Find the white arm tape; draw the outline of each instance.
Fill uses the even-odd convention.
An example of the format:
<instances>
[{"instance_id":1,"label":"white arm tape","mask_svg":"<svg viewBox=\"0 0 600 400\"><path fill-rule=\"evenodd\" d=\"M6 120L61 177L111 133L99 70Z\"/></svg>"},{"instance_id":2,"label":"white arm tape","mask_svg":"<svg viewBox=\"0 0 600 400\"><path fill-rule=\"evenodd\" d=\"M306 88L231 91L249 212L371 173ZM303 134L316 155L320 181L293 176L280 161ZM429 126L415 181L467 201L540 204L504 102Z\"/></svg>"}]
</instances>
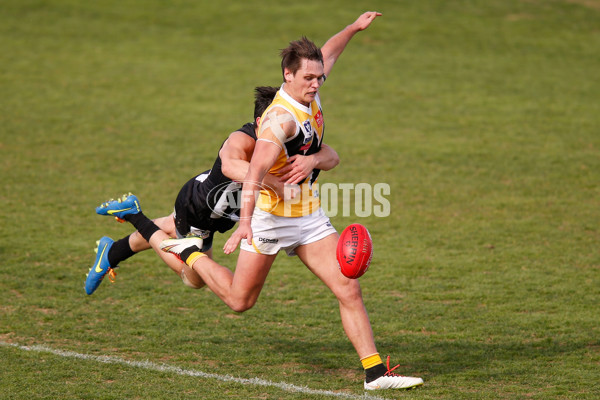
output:
<instances>
[{"instance_id":1,"label":"white arm tape","mask_svg":"<svg viewBox=\"0 0 600 400\"><path fill-rule=\"evenodd\" d=\"M269 127L273 135L276 139L280 141L281 145L287 142L287 137L283 128L283 124L290 121L294 121L293 116L288 112L281 114L277 114L274 110L267 113L268 120L267 120L261 124L261 130L259 136Z\"/></svg>"},{"instance_id":2,"label":"white arm tape","mask_svg":"<svg viewBox=\"0 0 600 400\"><path fill-rule=\"evenodd\" d=\"M283 143L280 143L274 140L267 139L263 138L258 138L257 141L264 141L266 142L275 144L278 147L282 149L283 149Z\"/></svg>"}]
</instances>

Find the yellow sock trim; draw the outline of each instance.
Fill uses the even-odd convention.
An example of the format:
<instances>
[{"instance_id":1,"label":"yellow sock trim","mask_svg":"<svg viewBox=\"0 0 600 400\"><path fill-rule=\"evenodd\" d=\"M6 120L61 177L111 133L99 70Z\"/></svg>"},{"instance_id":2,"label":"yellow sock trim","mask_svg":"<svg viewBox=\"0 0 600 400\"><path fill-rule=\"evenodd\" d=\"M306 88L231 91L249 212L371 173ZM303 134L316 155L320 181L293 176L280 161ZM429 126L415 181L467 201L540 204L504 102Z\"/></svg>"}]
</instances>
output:
<instances>
[{"instance_id":1,"label":"yellow sock trim","mask_svg":"<svg viewBox=\"0 0 600 400\"><path fill-rule=\"evenodd\" d=\"M361 362L365 370L367 369L383 363L378 352L374 354L370 355L361 359Z\"/></svg>"},{"instance_id":2,"label":"yellow sock trim","mask_svg":"<svg viewBox=\"0 0 600 400\"><path fill-rule=\"evenodd\" d=\"M186 259L185 263L191 268L193 265L199 258L206 257L206 254L205 254L201 252L194 252Z\"/></svg>"}]
</instances>

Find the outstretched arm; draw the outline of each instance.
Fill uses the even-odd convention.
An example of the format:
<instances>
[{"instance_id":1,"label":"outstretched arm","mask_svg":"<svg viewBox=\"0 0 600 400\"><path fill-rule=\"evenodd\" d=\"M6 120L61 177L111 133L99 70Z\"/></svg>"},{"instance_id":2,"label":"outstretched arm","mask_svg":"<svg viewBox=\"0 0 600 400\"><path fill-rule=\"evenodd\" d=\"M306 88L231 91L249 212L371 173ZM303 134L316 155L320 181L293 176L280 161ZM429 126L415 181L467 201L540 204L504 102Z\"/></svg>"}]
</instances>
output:
<instances>
[{"instance_id":1,"label":"outstretched arm","mask_svg":"<svg viewBox=\"0 0 600 400\"><path fill-rule=\"evenodd\" d=\"M347 44L357 32L361 31L367 28L375 18L382 15L381 13L369 11L364 13L354 22L330 38L321 48L324 60L324 72L326 76L329 76L330 72L338 58L344 50Z\"/></svg>"}]
</instances>

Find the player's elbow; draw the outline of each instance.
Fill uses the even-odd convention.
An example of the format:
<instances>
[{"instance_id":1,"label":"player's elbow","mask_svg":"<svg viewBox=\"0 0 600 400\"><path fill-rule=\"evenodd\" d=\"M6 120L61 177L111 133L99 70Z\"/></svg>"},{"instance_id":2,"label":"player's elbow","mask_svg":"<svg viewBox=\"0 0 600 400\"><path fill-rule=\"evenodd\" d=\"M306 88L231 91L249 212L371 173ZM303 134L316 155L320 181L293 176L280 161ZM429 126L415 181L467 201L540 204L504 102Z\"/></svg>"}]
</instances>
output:
<instances>
[{"instance_id":1,"label":"player's elbow","mask_svg":"<svg viewBox=\"0 0 600 400\"><path fill-rule=\"evenodd\" d=\"M242 169L242 165L238 162L237 164L233 158L227 157L221 157L221 172L228 178L232 180L239 181L243 180L247 170Z\"/></svg>"},{"instance_id":2,"label":"player's elbow","mask_svg":"<svg viewBox=\"0 0 600 400\"><path fill-rule=\"evenodd\" d=\"M331 153L328 158L327 162L323 164L323 166L321 169L326 171L334 168L339 164L340 160L339 155L332 148L330 153Z\"/></svg>"},{"instance_id":3,"label":"player's elbow","mask_svg":"<svg viewBox=\"0 0 600 400\"><path fill-rule=\"evenodd\" d=\"M334 155L333 153L332 160L332 164L331 168L333 168L337 166L340 162L340 159L338 154L336 153L338 152L333 151Z\"/></svg>"},{"instance_id":4,"label":"player's elbow","mask_svg":"<svg viewBox=\"0 0 600 400\"><path fill-rule=\"evenodd\" d=\"M230 176L232 168L232 164L230 160L226 155L223 150L223 148L222 147L219 151L219 156L221 160L221 170L223 174L231 179Z\"/></svg>"},{"instance_id":5,"label":"player's elbow","mask_svg":"<svg viewBox=\"0 0 600 400\"><path fill-rule=\"evenodd\" d=\"M229 160L223 160L222 158L221 170L224 175L228 178L233 180L234 178L235 180L235 170L232 164Z\"/></svg>"}]
</instances>

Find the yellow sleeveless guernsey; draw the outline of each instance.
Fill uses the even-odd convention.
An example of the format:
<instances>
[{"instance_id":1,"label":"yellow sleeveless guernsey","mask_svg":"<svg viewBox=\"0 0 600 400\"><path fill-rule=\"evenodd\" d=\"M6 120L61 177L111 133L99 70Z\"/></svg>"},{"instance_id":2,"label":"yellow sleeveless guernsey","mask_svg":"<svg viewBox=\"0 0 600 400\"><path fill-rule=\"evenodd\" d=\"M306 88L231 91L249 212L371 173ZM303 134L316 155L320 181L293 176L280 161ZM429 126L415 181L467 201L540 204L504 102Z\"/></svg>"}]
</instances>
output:
<instances>
[{"instance_id":1,"label":"yellow sleeveless guernsey","mask_svg":"<svg viewBox=\"0 0 600 400\"><path fill-rule=\"evenodd\" d=\"M282 176L281 170L287 163L288 158L296 154L307 155L314 154L320 150L324 132L324 123L320 100L318 94L308 107L301 104L293 99L284 89L285 83L277 93L273 101L263 114L259 128L258 140L267 140L276 144L282 149L275 163L269 172L276 176ZM301 193L292 200L285 201L273 191L263 186L256 204L257 207L274 215L288 217L298 217L311 214L320 207L320 202L316 182L318 175L320 171L315 169L300 185ZM277 107L285 109L292 115L296 124L296 134L288 139L283 143L272 135L262 135L261 127L263 118L270 111Z\"/></svg>"}]
</instances>

